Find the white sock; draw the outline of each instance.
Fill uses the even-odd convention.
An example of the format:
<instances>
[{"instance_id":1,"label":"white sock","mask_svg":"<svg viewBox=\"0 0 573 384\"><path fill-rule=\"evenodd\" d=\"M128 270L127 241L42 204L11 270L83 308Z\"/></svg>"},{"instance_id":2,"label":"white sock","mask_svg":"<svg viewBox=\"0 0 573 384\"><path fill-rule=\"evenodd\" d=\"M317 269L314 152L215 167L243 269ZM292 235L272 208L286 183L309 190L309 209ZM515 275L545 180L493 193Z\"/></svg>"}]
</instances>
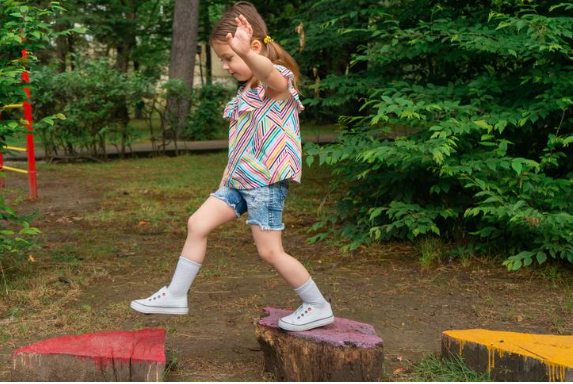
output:
<instances>
[{"instance_id":1,"label":"white sock","mask_svg":"<svg viewBox=\"0 0 573 384\"><path fill-rule=\"evenodd\" d=\"M295 291L303 301L305 303L311 304L321 308L325 307L328 303L322 295L314 281L310 277L307 282L300 287L295 289Z\"/></svg>"},{"instance_id":2,"label":"white sock","mask_svg":"<svg viewBox=\"0 0 573 384\"><path fill-rule=\"evenodd\" d=\"M179 297L187 295L191 285L194 279L202 265L197 263L182 256L179 259L176 269L171 282L168 288L169 292L175 297Z\"/></svg>"}]
</instances>

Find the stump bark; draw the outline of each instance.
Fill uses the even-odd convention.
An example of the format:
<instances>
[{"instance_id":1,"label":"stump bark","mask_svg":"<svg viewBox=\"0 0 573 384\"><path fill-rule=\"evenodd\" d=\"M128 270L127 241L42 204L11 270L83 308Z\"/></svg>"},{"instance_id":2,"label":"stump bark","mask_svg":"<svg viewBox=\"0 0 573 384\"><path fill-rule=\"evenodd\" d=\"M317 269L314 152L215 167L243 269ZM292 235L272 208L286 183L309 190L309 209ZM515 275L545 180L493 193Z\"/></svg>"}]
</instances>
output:
<instances>
[{"instance_id":1,"label":"stump bark","mask_svg":"<svg viewBox=\"0 0 573 384\"><path fill-rule=\"evenodd\" d=\"M266 307L261 317L255 324L256 337L264 353L264 364L265 370L272 373L278 381L378 381L383 371L383 340L377 336L371 325L337 317L333 324L308 331L300 332L288 332L278 328L278 320L293 311Z\"/></svg>"},{"instance_id":2,"label":"stump bark","mask_svg":"<svg viewBox=\"0 0 573 384\"><path fill-rule=\"evenodd\" d=\"M162 381L166 358L164 345L165 339L165 329L146 329L138 331L115 331L87 334L76 336L61 336L42 341L13 351L12 356L13 365L12 370L12 381L145 381Z\"/></svg>"},{"instance_id":3,"label":"stump bark","mask_svg":"<svg viewBox=\"0 0 573 384\"><path fill-rule=\"evenodd\" d=\"M475 329L471 330L455 330L443 332L442 337L442 357L462 356L466 365L475 371L481 373L489 373L492 379L496 381L573 381L573 336L564 336L531 334Z\"/></svg>"}]
</instances>

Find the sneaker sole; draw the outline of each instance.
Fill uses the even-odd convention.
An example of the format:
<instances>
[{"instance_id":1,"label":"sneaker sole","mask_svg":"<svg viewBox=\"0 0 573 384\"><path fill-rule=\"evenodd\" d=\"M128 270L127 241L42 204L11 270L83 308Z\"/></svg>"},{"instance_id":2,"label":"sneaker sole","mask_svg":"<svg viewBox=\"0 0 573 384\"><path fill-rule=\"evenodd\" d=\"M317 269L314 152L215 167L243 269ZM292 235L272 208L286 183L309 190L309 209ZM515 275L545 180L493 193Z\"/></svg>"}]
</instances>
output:
<instances>
[{"instance_id":1,"label":"sneaker sole","mask_svg":"<svg viewBox=\"0 0 573 384\"><path fill-rule=\"evenodd\" d=\"M330 316L330 317L322 319L317 320L307 324L302 325L298 325L290 324L286 323L279 319L278 326L282 329L288 331L304 331L331 324L334 322L334 316Z\"/></svg>"},{"instance_id":2,"label":"sneaker sole","mask_svg":"<svg viewBox=\"0 0 573 384\"><path fill-rule=\"evenodd\" d=\"M157 314L180 315L184 315L188 314L189 308L160 307L155 307L147 306L140 304L136 302L131 302L130 307L136 311L146 314Z\"/></svg>"}]
</instances>

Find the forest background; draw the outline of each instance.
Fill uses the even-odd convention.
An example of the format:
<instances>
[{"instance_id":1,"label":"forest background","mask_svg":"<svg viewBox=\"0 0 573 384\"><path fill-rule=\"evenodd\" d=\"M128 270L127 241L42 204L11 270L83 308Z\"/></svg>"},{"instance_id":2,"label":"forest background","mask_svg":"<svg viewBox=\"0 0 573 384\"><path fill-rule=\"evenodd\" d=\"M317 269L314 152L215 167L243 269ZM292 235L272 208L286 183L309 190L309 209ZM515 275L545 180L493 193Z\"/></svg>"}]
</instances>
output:
<instances>
[{"instance_id":1,"label":"forest background","mask_svg":"<svg viewBox=\"0 0 573 384\"><path fill-rule=\"evenodd\" d=\"M332 166L331 191L343 191L343 198L319 212L309 243L332 236L344 239L346 251L376 242L393 239L428 242L438 238L448 245L446 253L452 259L478 254L496 256L510 270L549 263L568 269L573 263L573 169L572 62L573 2L498 0L466 2L450 1L277 1L253 2L265 19L271 36L291 53L300 66L305 109L301 126L336 124L337 142L324 146L308 143L304 148L306 165L315 161ZM112 0L107 1L27 2L0 0L0 104L4 106L24 100L20 77L24 69L31 72L36 137L50 158L88 153L95 158L106 159L106 148L113 144L126 156L131 144L143 138L161 146L170 141L213 139L226 133L221 111L236 89L215 81L211 72L213 57L209 49L201 52L207 64L201 71L200 86L192 87L198 44L207 41L211 29L229 3L224 1ZM37 230L0 198L0 260L23 254ZM24 124L15 110L4 110L0 122L0 148L9 144L23 132ZM30 51L29 62L18 60L23 47Z\"/></svg>"}]
</instances>

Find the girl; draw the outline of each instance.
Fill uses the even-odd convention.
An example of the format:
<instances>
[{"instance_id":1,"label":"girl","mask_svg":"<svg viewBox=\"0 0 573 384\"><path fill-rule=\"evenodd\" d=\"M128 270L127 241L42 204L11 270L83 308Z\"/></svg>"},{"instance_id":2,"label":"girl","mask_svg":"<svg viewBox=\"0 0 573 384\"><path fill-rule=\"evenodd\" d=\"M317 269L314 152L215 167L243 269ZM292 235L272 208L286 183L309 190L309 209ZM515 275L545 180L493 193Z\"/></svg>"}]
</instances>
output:
<instances>
[{"instance_id":1,"label":"girl","mask_svg":"<svg viewBox=\"0 0 573 384\"><path fill-rule=\"evenodd\" d=\"M219 187L188 220L188 234L171 283L148 298L132 301L131 308L142 313L188 314L188 291L204 260L208 233L221 225L239 217L248 211L248 218L259 255L272 266L292 286L303 302L295 312L279 320L278 326L289 331L303 331L333 323L334 318L331 306L325 299L303 265L284 251L281 241L282 213L290 179L298 183L301 179L301 146L298 113L304 109L297 92L298 67L293 58L268 36L266 24L251 3L242 1L230 8L216 25L210 37L210 44L223 63L223 68L245 85L239 89L235 98L227 104L222 116L230 121L228 163Z\"/></svg>"}]
</instances>

